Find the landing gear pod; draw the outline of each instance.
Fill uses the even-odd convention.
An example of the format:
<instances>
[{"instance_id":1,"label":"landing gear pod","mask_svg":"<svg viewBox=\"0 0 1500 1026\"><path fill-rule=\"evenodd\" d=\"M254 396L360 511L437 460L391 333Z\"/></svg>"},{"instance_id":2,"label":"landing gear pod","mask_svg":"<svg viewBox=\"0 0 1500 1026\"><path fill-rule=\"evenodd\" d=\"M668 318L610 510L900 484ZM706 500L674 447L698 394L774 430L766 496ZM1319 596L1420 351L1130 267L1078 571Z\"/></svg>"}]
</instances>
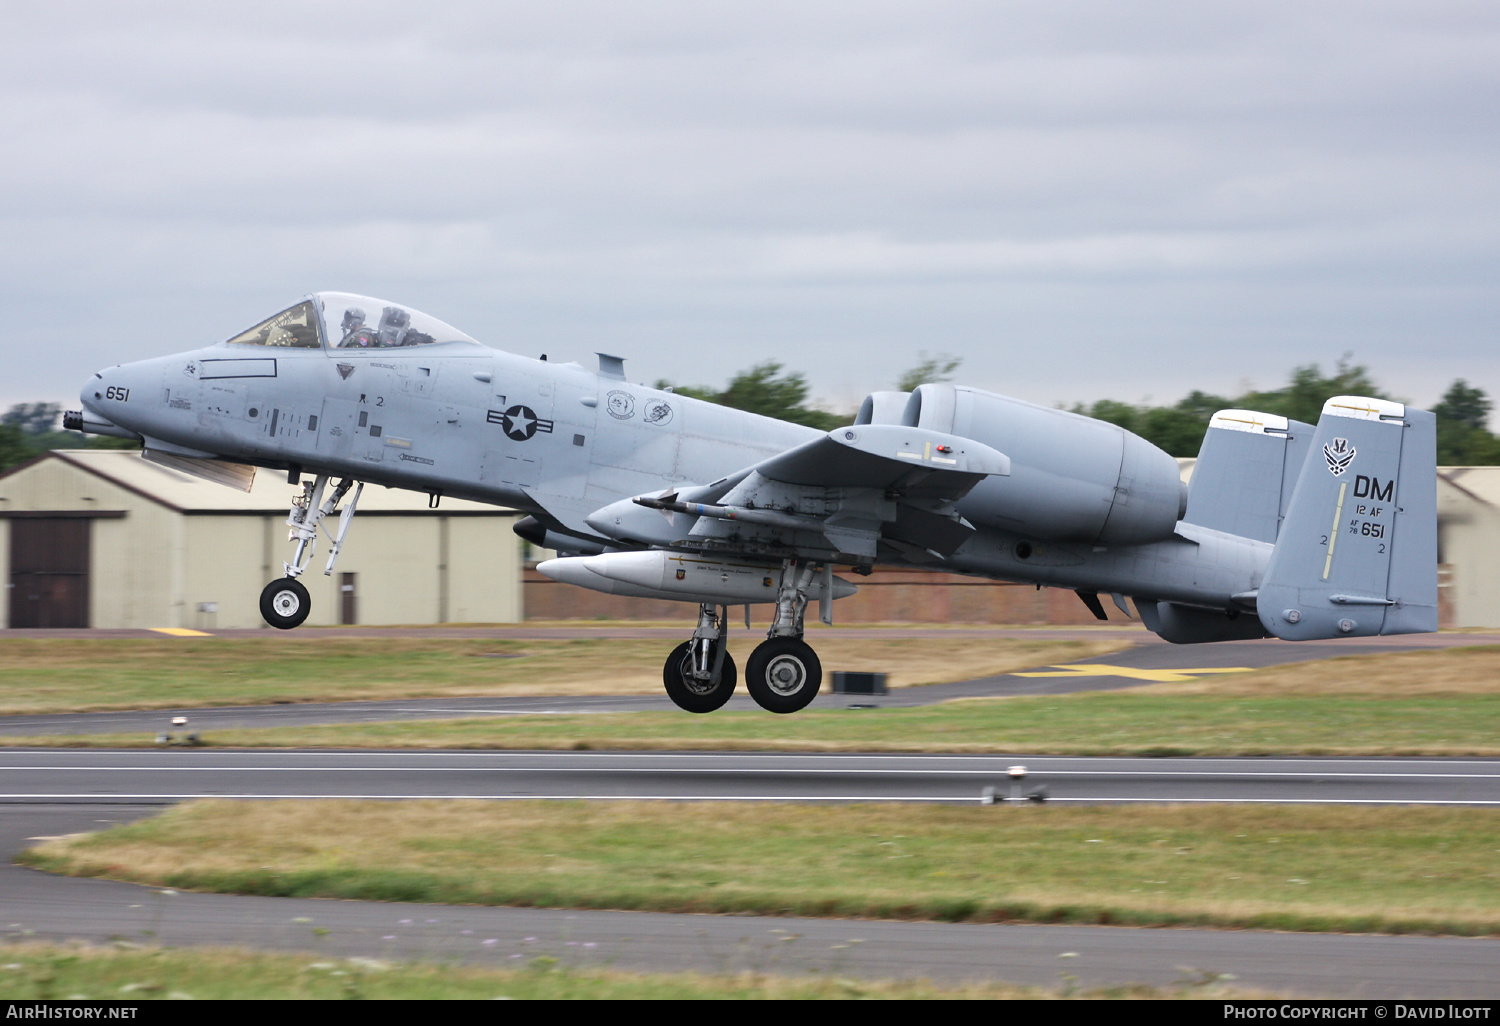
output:
<instances>
[{"instance_id":1,"label":"landing gear pod","mask_svg":"<svg viewBox=\"0 0 1500 1026\"><path fill-rule=\"evenodd\" d=\"M724 559L658 550L654 551L608 553L596 556L559 558L538 563L536 570L551 579L611 594L717 604L767 603L779 601L779 581L785 570L781 564L748 560ZM830 573L809 581L804 590L812 597L823 601L825 594L834 599L855 595L857 586Z\"/></svg>"}]
</instances>

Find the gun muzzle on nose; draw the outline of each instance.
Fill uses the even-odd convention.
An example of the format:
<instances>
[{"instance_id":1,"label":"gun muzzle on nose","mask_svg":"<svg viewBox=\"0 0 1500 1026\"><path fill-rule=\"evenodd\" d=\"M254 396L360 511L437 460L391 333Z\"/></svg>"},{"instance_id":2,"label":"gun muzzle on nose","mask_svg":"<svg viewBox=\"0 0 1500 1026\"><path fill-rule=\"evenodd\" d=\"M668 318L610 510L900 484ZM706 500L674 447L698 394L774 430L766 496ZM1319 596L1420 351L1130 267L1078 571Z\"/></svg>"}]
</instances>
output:
<instances>
[{"instance_id":1,"label":"gun muzzle on nose","mask_svg":"<svg viewBox=\"0 0 1500 1026\"><path fill-rule=\"evenodd\" d=\"M92 411L68 411L63 414L62 425L64 430L77 431L89 434L105 435L139 442L143 440L141 435L119 426Z\"/></svg>"}]
</instances>

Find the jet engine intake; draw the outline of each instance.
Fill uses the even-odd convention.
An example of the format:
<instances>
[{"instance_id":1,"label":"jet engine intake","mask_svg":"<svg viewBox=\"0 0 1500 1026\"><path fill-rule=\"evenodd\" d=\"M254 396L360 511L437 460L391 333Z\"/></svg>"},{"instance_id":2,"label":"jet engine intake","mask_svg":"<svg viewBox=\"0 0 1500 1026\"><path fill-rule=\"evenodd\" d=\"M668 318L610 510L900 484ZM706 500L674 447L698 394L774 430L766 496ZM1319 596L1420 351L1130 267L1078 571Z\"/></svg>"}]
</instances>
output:
<instances>
[{"instance_id":1,"label":"jet engine intake","mask_svg":"<svg viewBox=\"0 0 1500 1026\"><path fill-rule=\"evenodd\" d=\"M872 393L865 398L854 421L854 426L877 424L901 424L904 411L911 393L894 391L881 391Z\"/></svg>"}]
</instances>

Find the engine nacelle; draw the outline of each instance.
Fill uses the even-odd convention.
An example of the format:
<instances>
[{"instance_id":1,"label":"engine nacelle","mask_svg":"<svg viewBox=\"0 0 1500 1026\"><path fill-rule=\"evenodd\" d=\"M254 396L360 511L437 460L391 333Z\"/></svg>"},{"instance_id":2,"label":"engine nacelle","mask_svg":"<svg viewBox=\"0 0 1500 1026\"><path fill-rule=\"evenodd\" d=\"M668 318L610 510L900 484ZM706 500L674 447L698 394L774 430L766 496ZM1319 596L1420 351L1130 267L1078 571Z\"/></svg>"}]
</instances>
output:
<instances>
[{"instance_id":1,"label":"engine nacelle","mask_svg":"<svg viewBox=\"0 0 1500 1026\"><path fill-rule=\"evenodd\" d=\"M943 384L922 384L906 398L899 423L971 438L1007 454L1012 462L1009 477L987 476L957 507L973 523L1039 539L1104 545L1144 543L1169 538L1185 510L1186 494L1175 459L1140 437L1106 422L974 389ZM875 422L890 416L898 393L877 393L868 398L860 413Z\"/></svg>"},{"instance_id":2,"label":"engine nacelle","mask_svg":"<svg viewBox=\"0 0 1500 1026\"><path fill-rule=\"evenodd\" d=\"M892 391L873 392L866 397L862 404L854 422L855 426L866 425L903 424L902 416L912 393Z\"/></svg>"}]
</instances>

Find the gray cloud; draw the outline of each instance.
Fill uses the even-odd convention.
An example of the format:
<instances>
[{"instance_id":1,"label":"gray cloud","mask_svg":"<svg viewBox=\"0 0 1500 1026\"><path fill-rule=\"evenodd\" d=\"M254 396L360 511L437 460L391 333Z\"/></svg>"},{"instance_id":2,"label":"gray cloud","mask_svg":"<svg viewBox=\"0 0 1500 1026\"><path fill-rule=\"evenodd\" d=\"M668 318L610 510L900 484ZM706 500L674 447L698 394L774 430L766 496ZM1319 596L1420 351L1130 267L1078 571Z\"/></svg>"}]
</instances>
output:
<instances>
[{"instance_id":1,"label":"gray cloud","mask_svg":"<svg viewBox=\"0 0 1500 1026\"><path fill-rule=\"evenodd\" d=\"M1279 383L1292 366L1353 351L1392 390L1427 403L1459 375L1500 394L1496 333L1499 17L1488 4L1097 3L555 4L61 4L0 4L9 30L0 41L0 290L10 327L0 402L69 396L93 368L222 338L308 290L344 287L413 303L504 349L584 360L596 347L627 354L633 376L713 383L762 358L782 359L842 406L891 381L924 350L962 354L965 381L1039 401L1154 397Z\"/></svg>"}]
</instances>

